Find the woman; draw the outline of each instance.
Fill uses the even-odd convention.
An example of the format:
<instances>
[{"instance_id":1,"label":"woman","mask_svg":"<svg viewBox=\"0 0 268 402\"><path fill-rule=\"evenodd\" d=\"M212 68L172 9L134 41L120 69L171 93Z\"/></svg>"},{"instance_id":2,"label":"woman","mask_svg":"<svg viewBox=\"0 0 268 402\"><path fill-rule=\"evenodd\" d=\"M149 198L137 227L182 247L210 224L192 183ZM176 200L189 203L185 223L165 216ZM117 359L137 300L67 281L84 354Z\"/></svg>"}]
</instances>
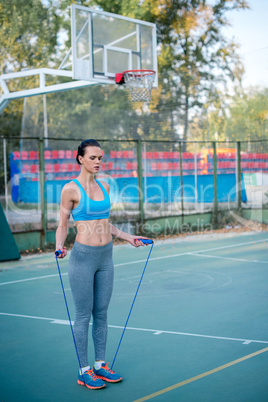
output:
<instances>
[{"instance_id":1,"label":"woman","mask_svg":"<svg viewBox=\"0 0 268 402\"><path fill-rule=\"evenodd\" d=\"M69 216L71 212L77 228L77 233L74 245L69 260L68 272L70 285L74 301L76 314L73 328L81 367L78 376L78 384L85 385L91 389L100 389L106 386L105 382L120 382L123 378L110 369L105 362L105 353L107 337L107 311L112 292L113 282L112 235L125 240L135 247L145 245L139 240L145 237L135 236L122 232L112 225L108 220L110 210L109 185L105 182L101 182L95 179L95 175L99 172L102 159L102 151L98 142L92 139L84 141L79 145L76 159L81 168L81 173L77 178L64 186L61 195L60 222L56 234L56 250L61 250L62 254L58 258L64 258L67 254L64 244L67 236ZM91 313L93 317L92 334L95 352L95 362L93 368L89 366L87 354L88 348L88 332Z\"/></svg>"}]
</instances>

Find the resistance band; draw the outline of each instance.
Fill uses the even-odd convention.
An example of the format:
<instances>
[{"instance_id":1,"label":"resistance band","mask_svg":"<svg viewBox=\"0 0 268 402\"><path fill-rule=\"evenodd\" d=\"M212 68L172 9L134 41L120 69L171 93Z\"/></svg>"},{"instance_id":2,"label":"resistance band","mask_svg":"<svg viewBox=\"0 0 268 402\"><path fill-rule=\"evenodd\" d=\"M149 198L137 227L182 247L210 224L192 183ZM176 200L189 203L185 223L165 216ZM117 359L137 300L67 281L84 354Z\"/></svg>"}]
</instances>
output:
<instances>
[{"instance_id":1,"label":"resistance band","mask_svg":"<svg viewBox=\"0 0 268 402\"><path fill-rule=\"evenodd\" d=\"M81 374L84 382L85 384L85 380L82 371L82 369L79 356L76 342L73 330L70 314L67 301L65 292L63 284L62 278L58 261L58 259L57 257L63 253L59 250L55 252L56 261L59 275L60 280L64 297L66 307L69 320L69 322L72 334L74 344L76 352L79 365Z\"/></svg>"},{"instance_id":2,"label":"resistance band","mask_svg":"<svg viewBox=\"0 0 268 402\"><path fill-rule=\"evenodd\" d=\"M148 239L137 239L140 240L145 244L150 244L152 245L149 252L146 263L145 264L140 280L134 297L129 313L123 330L118 346L112 363L111 368L112 369L118 353L123 337L129 320L134 304L140 287L145 271L152 251L153 247L154 244L152 240Z\"/></svg>"}]
</instances>

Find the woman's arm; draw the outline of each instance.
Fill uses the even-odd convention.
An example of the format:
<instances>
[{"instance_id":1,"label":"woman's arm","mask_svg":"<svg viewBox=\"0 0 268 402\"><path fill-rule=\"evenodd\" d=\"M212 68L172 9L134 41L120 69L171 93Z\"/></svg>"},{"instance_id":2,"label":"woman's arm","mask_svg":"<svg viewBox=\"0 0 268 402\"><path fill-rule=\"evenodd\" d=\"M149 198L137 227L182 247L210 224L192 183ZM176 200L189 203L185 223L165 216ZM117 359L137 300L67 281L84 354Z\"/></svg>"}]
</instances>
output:
<instances>
[{"instance_id":1,"label":"woman's arm","mask_svg":"<svg viewBox=\"0 0 268 402\"><path fill-rule=\"evenodd\" d=\"M109 222L110 228L110 229L112 236L116 237L129 242L129 243L135 247L143 246L146 245L142 242L138 240L140 239L148 239L147 237L139 236L134 236L125 232L122 231L117 228Z\"/></svg>"},{"instance_id":2,"label":"woman's arm","mask_svg":"<svg viewBox=\"0 0 268 402\"><path fill-rule=\"evenodd\" d=\"M67 251L64 246L65 241L67 237L68 231L68 224L71 211L73 207L73 192L74 190L70 187L69 183L63 187L63 189L61 195L60 216L60 220L59 225L56 232L56 251L60 250L62 253L59 257L59 258L63 258L67 255Z\"/></svg>"},{"instance_id":3,"label":"woman's arm","mask_svg":"<svg viewBox=\"0 0 268 402\"><path fill-rule=\"evenodd\" d=\"M147 239L146 237L138 236L134 236L120 230L114 226L109 222L110 230L112 236L115 237L116 237L129 242L129 243L135 247L143 246L146 245L137 239ZM101 182L104 187L108 193L109 195L110 191L110 187L108 183L106 182Z\"/></svg>"}]
</instances>

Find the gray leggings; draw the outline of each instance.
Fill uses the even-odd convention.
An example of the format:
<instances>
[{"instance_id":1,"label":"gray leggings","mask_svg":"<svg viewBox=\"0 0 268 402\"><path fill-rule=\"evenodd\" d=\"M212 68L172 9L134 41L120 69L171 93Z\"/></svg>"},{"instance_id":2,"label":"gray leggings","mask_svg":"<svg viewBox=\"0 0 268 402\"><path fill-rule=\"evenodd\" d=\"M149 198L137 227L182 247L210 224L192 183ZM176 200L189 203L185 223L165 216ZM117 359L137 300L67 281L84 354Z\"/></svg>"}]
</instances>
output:
<instances>
[{"instance_id":1,"label":"gray leggings","mask_svg":"<svg viewBox=\"0 0 268 402\"><path fill-rule=\"evenodd\" d=\"M105 360L105 355L107 336L107 310L112 294L114 269L112 255L113 246L112 241L104 246L91 246L85 245L75 242L69 259L69 267L68 272L70 285L75 306L75 319L73 328L79 356L81 367L88 367L88 335L89 323L92 313L93 319L92 335L95 351L95 360Z\"/></svg>"}]
</instances>

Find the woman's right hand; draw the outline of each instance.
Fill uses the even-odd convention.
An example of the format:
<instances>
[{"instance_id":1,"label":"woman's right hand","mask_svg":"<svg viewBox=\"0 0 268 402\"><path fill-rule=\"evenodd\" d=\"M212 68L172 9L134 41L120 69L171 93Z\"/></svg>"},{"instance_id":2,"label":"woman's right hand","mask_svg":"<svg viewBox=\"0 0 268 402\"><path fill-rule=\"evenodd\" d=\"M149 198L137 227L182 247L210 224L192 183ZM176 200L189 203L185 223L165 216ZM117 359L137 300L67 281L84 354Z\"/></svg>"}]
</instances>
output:
<instances>
[{"instance_id":1,"label":"woman's right hand","mask_svg":"<svg viewBox=\"0 0 268 402\"><path fill-rule=\"evenodd\" d=\"M67 251L65 247L61 246L56 246L56 248L55 252L57 251L61 251L61 254L56 258L63 258L67 255Z\"/></svg>"}]
</instances>

